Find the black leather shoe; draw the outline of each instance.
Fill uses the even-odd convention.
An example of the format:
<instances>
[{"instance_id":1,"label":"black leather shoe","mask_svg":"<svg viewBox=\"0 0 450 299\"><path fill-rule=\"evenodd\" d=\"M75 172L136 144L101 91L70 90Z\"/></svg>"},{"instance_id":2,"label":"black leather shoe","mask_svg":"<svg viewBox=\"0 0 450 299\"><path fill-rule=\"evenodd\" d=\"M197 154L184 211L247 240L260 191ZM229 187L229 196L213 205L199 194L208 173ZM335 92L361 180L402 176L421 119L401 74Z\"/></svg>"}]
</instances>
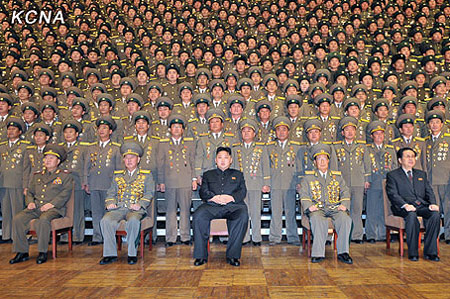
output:
<instances>
[{"instance_id":1,"label":"black leather shoe","mask_svg":"<svg viewBox=\"0 0 450 299\"><path fill-rule=\"evenodd\" d=\"M47 253L40 252L36 260L37 265L38 264L42 264L46 262L47 260Z\"/></svg>"},{"instance_id":2,"label":"black leather shoe","mask_svg":"<svg viewBox=\"0 0 450 299\"><path fill-rule=\"evenodd\" d=\"M450 244L450 240L445 240L446 245L447 244Z\"/></svg>"},{"instance_id":3,"label":"black leather shoe","mask_svg":"<svg viewBox=\"0 0 450 299\"><path fill-rule=\"evenodd\" d=\"M351 242L358 244L363 244L363 240L351 240Z\"/></svg>"},{"instance_id":4,"label":"black leather shoe","mask_svg":"<svg viewBox=\"0 0 450 299\"><path fill-rule=\"evenodd\" d=\"M248 242L243 242L242 246L243 245L244 246L249 245L251 241L246 241Z\"/></svg>"},{"instance_id":5,"label":"black leather shoe","mask_svg":"<svg viewBox=\"0 0 450 299\"><path fill-rule=\"evenodd\" d=\"M257 247L261 246L261 242L252 242L253 244L253 246L257 246Z\"/></svg>"},{"instance_id":6,"label":"black leather shoe","mask_svg":"<svg viewBox=\"0 0 450 299\"><path fill-rule=\"evenodd\" d=\"M367 241L371 244L377 243L376 242L376 240L374 239L370 239Z\"/></svg>"},{"instance_id":7,"label":"black leather shoe","mask_svg":"<svg viewBox=\"0 0 450 299\"><path fill-rule=\"evenodd\" d=\"M15 257L8 262L11 264L13 264L23 262L28 260L29 258L29 254L27 253L17 253Z\"/></svg>"},{"instance_id":8,"label":"black leather shoe","mask_svg":"<svg viewBox=\"0 0 450 299\"><path fill-rule=\"evenodd\" d=\"M12 243L12 240L10 239L5 239L7 240L0 239L0 244L7 244Z\"/></svg>"},{"instance_id":9,"label":"black leather shoe","mask_svg":"<svg viewBox=\"0 0 450 299\"><path fill-rule=\"evenodd\" d=\"M341 253L343 254L338 254L338 260L344 263L349 264L353 264L353 260L352 259L348 253Z\"/></svg>"},{"instance_id":10,"label":"black leather shoe","mask_svg":"<svg viewBox=\"0 0 450 299\"><path fill-rule=\"evenodd\" d=\"M419 260L419 257L417 256L410 256L407 258L411 261L414 261L415 262Z\"/></svg>"},{"instance_id":11,"label":"black leather shoe","mask_svg":"<svg viewBox=\"0 0 450 299\"><path fill-rule=\"evenodd\" d=\"M200 266L206 263L207 263L207 259L195 259L194 264L196 266Z\"/></svg>"},{"instance_id":12,"label":"black leather shoe","mask_svg":"<svg viewBox=\"0 0 450 299\"><path fill-rule=\"evenodd\" d=\"M93 242L89 242L88 245L89 246L95 246L100 245L103 243L101 242L91 241Z\"/></svg>"},{"instance_id":13,"label":"black leather shoe","mask_svg":"<svg viewBox=\"0 0 450 299\"><path fill-rule=\"evenodd\" d=\"M191 241L182 241L181 244L189 246L191 245Z\"/></svg>"},{"instance_id":14,"label":"black leather shoe","mask_svg":"<svg viewBox=\"0 0 450 299\"><path fill-rule=\"evenodd\" d=\"M437 255L425 255L424 258L428 260L437 262L441 260L440 259Z\"/></svg>"},{"instance_id":15,"label":"black leather shoe","mask_svg":"<svg viewBox=\"0 0 450 299\"><path fill-rule=\"evenodd\" d=\"M104 265L112 263L117 261L117 257L115 256L107 256L109 257L104 257L100 260L99 264L102 265Z\"/></svg>"},{"instance_id":16,"label":"black leather shoe","mask_svg":"<svg viewBox=\"0 0 450 299\"><path fill-rule=\"evenodd\" d=\"M175 243L173 242L168 242L164 245L167 247L171 247L175 245Z\"/></svg>"},{"instance_id":17,"label":"black leather shoe","mask_svg":"<svg viewBox=\"0 0 450 299\"><path fill-rule=\"evenodd\" d=\"M239 259L235 258L228 258L226 259L227 263L228 263L233 266L240 266L240 262Z\"/></svg>"},{"instance_id":18,"label":"black leather shoe","mask_svg":"<svg viewBox=\"0 0 450 299\"><path fill-rule=\"evenodd\" d=\"M312 257L311 260L312 263L318 263L322 262L325 258L323 257Z\"/></svg>"},{"instance_id":19,"label":"black leather shoe","mask_svg":"<svg viewBox=\"0 0 450 299\"><path fill-rule=\"evenodd\" d=\"M128 256L128 264L132 265L136 264L138 259L136 258L138 257L134 257Z\"/></svg>"}]
</instances>

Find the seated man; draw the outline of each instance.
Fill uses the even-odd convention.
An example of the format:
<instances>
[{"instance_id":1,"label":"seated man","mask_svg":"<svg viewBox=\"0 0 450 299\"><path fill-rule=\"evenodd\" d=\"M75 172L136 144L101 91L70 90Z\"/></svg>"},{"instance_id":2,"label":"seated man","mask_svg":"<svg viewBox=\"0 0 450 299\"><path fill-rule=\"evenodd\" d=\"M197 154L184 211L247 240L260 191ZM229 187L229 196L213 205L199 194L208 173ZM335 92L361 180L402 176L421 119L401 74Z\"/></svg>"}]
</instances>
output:
<instances>
[{"instance_id":1,"label":"seated man","mask_svg":"<svg viewBox=\"0 0 450 299\"><path fill-rule=\"evenodd\" d=\"M28 248L28 241L26 235L30 228L30 221L35 219L34 226L38 240L38 248L39 254L36 261L39 264L46 262L47 258L48 245L50 240L51 221L56 218L64 217L66 212L66 204L69 200L71 196L73 187L73 180L72 176L68 171L59 169L59 165L66 159L66 153L63 147L55 144L48 144L44 149L44 170L34 173L28 187L28 191L26 195L26 208L13 217L13 251L17 253L15 257L9 261L13 264L25 261L29 259Z\"/></svg>"},{"instance_id":2,"label":"seated man","mask_svg":"<svg viewBox=\"0 0 450 299\"><path fill-rule=\"evenodd\" d=\"M136 141L126 141L121 147L121 152L123 159L125 170L116 171L110 188L108 189L105 203L107 211L101 220L100 225L103 238L103 257L100 261L101 265L109 264L113 262L117 261L116 231L121 220L126 220L126 228L128 248L128 264L136 264L137 260L137 248L140 229L140 222L146 215L146 210L153 198L155 184L153 178L149 170L143 170L138 168L140 158L143 154L143 149Z\"/></svg>"},{"instance_id":3,"label":"seated man","mask_svg":"<svg viewBox=\"0 0 450 299\"><path fill-rule=\"evenodd\" d=\"M198 207L193 216L194 238L194 256L195 260L194 265L199 266L207 262L208 253L207 248L207 244L210 232L210 221L214 219L227 219L229 238L227 245L226 257L229 264L235 266L239 266L243 239L247 230L248 218L247 206L244 201L247 191L244 178L243 173L237 170L229 169L232 163L231 150L229 147L219 147L216 152L216 161L217 169L207 171L203 174L202 183L199 193L201 198L205 203Z\"/></svg>"},{"instance_id":4,"label":"seated man","mask_svg":"<svg viewBox=\"0 0 450 299\"><path fill-rule=\"evenodd\" d=\"M417 154L412 148L405 147L397 151L397 158L401 167L387 173L386 189L387 195L391 203L391 207L393 214L404 218L405 222L408 251L408 258L412 261L418 261L418 241L420 229L420 225L417 216L423 217L426 231L424 246L424 258L435 262L440 260L437 253L437 240L440 229L440 217L439 208L436 204L435 196L431 186L427 178L426 172L414 168Z\"/></svg>"},{"instance_id":5,"label":"seated man","mask_svg":"<svg viewBox=\"0 0 450 299\"><path fill-rule=\"evenodd\" d=\"M324 260L325 252L325 245L328 233L328 218L332 219L334 227L337 233L337 246L338 260L344 263L351 264L353 263L352 259L349 254L349 240L352 223L348 210L350 206L350 197L349 190L345 183L340 171L329 170L329 161L332 150L330 146L325 144L316 144L311 148L312 157L316 169L311 171L306 171L300 187L300 197L302 206L304 213L309 219L312 233L314 237L314 241L312 247L312 257L311 262L318 263Z\"/></svg>"}]
</instances>

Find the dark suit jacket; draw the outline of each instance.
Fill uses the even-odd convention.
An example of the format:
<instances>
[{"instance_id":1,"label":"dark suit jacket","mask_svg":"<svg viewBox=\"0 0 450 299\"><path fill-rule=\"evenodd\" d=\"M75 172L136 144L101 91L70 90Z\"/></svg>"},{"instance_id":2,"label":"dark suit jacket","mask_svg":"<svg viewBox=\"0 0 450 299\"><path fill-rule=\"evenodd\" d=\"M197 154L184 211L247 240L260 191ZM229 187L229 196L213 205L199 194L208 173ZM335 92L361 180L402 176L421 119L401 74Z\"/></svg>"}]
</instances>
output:
<instances>
[{"instance_id":1,"label":"dark suit jacket","mask_svg":"<svg viewBox=\"0 0 450 299\"><path fill-rule=\"evenodd\" d=\"M392 207L393 214L399 214L395 212L400 210L404 204L410 204L416 207L423 205L427 206L431 204L436 204L435 196L431 186L427 178L426 172L417 169L413 169L413 183L412 185L403 169L400 167L388 173L387 174L386 191Z\"/></svg>"},{"instance_id":2,"label":"dark suit jacket","mask_svg":"<svg viewBox=\"0 0 450 299\"><path fill-rule=\"evenodd\" d=\"M233 169L229 169L222 171L219 169L214 169L204 172L202 179L202 184L200 189L199 194L202 200L206 202L216 195L226 194L233 196L235 202L230 204L245 204L244 199L246 195L247 191L244 178L243 173L237 170Z\"/></svg>"}]
</instances>

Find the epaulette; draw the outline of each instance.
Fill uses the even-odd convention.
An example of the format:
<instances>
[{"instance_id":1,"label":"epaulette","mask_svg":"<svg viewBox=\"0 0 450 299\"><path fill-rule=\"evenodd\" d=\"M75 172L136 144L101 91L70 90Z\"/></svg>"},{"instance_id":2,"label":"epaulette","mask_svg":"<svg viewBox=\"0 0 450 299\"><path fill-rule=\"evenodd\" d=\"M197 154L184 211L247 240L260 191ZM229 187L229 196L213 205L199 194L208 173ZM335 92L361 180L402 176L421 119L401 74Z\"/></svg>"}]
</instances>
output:
<instances>
[{"instance_id":1,"label":"epaulette","mask_svg":"<svg viewBox=\"0 0 450 299\"><path fill-rule=\"evenodd\" d=\"M278 97L277 98L277 99L284 100L287 98L280 96Z\"/></svg>"},{"instance_id":2,"label":"epaulette","mask_svg":"<svg viewBox=\"0 0 450 299\"><path fill-rule=\"evenodd\" d=\"M297 145L301 145L300 142L296 141L290 141L291 144Z\"/></svg>"},{"instance_id":3,"label":"epaulette","mask_svg":"<svg viewBox=\"0 0 450 299\"><path fill-rule=\"evenodd\" d=\"M111 144L119 147L121 146L121 144L116 142L112 142Z\"/></svg>"},{"instance_id":4,"label":"epaulette","mask_svg":"<svg viewBox=\"0 0 450 299\"><path fill-rule=\"evenodd\" d=\"M360 119L360 121L369 123L370 121L366 119Z\"/></svg>"},{"instance_id":5,"label":"epaulette","mask_svg":"<svg viewBox=\"0 0 450 299\"><path fill-rule=\"evenodd\" d=\"M332 144L337 144L335 145L342 144L343 144L343 141L336 141L332 142Z\"/></svg>"},{"instance_id":6,"label":"epaulette","mask_svg":"<svg viewBox=\"0 0 450 299\"><path fill-rule=\"evenodd\" d=\"M58 145L63 146L64 144L64 142L60 142L59 144L58 142Z\"/></svg>"},{"instance_id":7,"label":"epaulette","mask_svg":"<svg viewBox=\"0 0 450 299\"><path fill-rule=\"evenodd\" d=\"M189 119L188 121L189 123L193 122L198 121L198 118L192 118L194 119Z\"/></svg>"},{"instance_id":8,"label":"epaulette","mask_svg":"<svg viewBox=\"0 0 450 299\"><path fill-rule=\"evenodd\" d=\"M26 149L35 149L38 147L35 145L29 145L31 146L27 146Z\"/></svg>"},{"instance_id":9,"label":"epaulette","mask_svg":"<svg viewBox=\"0 0 450 299\"><path fill-rule=\"evenodd\" d=\"M401 141L401 137L400 137L393 139L392 142L394 142Z\"/></svg>"},{"instance_id":10,"label":"epaulette","mask_svg":"<svg viewBox=\"0 0 450 299\"><path fill-rule=\"evenodd\" d=\"M134 136L127 136L123 138L125 139L123 140L129 140L134 138Z\"/></svg>"},{"instance_id":11,"label":"epaulette","mask_svg":"<svg viewBox=\"0 0 450 299\"><path fill-rule=\"evenodd\" d=\"M382 90L380 89L372 89L373 91L378 92L382 92Z\"/></svg>"},{"instance_id":12,"label":"epaulette","mask_svg":"<svg viewBox=\"0 0 450 299\"><path fill-rule=\"evenodd\" d=\"M419 121L424 122L425 120L421 118L416 118L416 121Z\"/></svg>"},{"instance_id":13,"label":"epaulette","mask_svg":"<svg viewBox=\"0 0 450 299\"><path fill-rule=\"evenodd\" d=\"M156 120L151 123L153 124L158 124L159 122L159 120Z\"/></svg>"},{"instance_id":14,"label":"epaulette","mask_svg":"<svg viewBox=\"0 0 450 299\"><path fill-rule=\"evenodd\" d=\"M231 122L231 118L226 118L225 121L230 122Z\"/></svg>"},{"instance_id":15,"label":"epaulette","mask_svg":"<svg viewBox=\"0 0 450 299\"><path fill-rule=\"evenodd\" d=\"M125 117L120 117L120 119L124 120L128 120L128 116L123 116Z\"/></svg>"},{"instance_id":16,"label":"epaulette","mask_svg":"<svg viewBox=\"0 0 450 299\"><path fill-rule=\"evenodd\" d=\"M80 145L84 145L87 146L92 145L92 143L84 142L80 142Z\"/></svg>"},{"instance_id":17,"label":"epaulette","mask_svg":"<svg viewBox=\"0 0 450 299\"><path fill-rule=\"evenodd\" d=\"M272 142L268 142L267 145L273 145L277 143L274 141L270 141Z\"/></svg>"},{"instance_id":18,"label":"epaulette","mask_svg":"<svg viewBox=\"0 0 450 299\"><path fill-rule=\"evenodd\" d=\"M229 132L225 133L224 132L224 136L234 137L235 135L232 133L227 133Z\"/></svg>"},{"instance_id":19,"label":"epaulette","mask_svg":"<svg viewBox=\"0 0 450 299\"><path fill-rule=\"evenodd\" d=\"M330 145L334 143L330 141L329 141L325 141L321 143L326 144Z\"/></svg>"},{"instance_id":20,"label":"epaulette","mask_svg":"<svg viewBox=\"0 0 450 299\"><path fill-rule=\"evenodd\" d=\"M161 138L157 136L153 135L150 137L157 140L160 140Z\"/></svg>"},{"instance_id":21,"label":"epaulette","mask_svg":"<svg viewBox=\"0 0 450 299\"><path fill-rule=\"evenodd\" d=\"M233 148L234 147L241 145L241 143L236 143L232 144Z\"/></svg>"},{"instance_id":22,"label":"epaulette","mask_svg":"<svg viewBox=\"0 0 450 299\"><path fill-rule=\"evenodd\" d=\"M160 142L168 142L171 140L167 138L164 139L160 139Z\"/></svg>"},{"instance_id":23,"label":"epaulette","mask_svg":"<svg viewBox=\"0 0 450 299\"><path fill-rule=\"evenodd\" d=\"M366 144L366 141L360 140L356 140L356 143L362 144Z\"/></svg>"},{"instance_id":24,"label":"epaulette","mask_svg":"<svg viewBox=\"0 0 450 299\"><path fill-rule=\"evenodd\" d=\"M141 173L148 174L152 173L151 172L150 170L144 170L142 169L138 171Z\"/></svg>"},{"instance_id":25,"label":"epaulette","mask_svg":"<svg viewBox=\"0 0 450 299\"><path fill-rule=\"evenodd\" d=\"M180 103L176 103L178 104L174 104L174 107L179 107L183 105Z\"/></svg>"},{"instance_id":26,"label":"epaulette","mask_svg":"<svg viewBox=\"0 0 450 299\"><path fill-rule=\"evenodd\" d=\"M421 141L425 141L425 138L418 137L414 137L415 140Z\"/></svg>"},{"instance_id":27,"label":"epaulette","mask_svg":"<svg viewBox=\"0 0 450 299\"><path fill-rule=\"evenodd\" d=\"M83 120L82 123L92 124L91 123L91 121L87 120Z\"/></svg>"},{"instance_id":28,"label":"epaulette","mask_svg":"<svg viewBox=\"0 0 450 299\"><path fill-rule=\"evenodd\" d=\"M262 145L262 146L267 144L263 142L255 142L256 145Z\"/></svg>"},{"instance_id":29,"label":"epaulette","mask_svg":"<svg viewBox=\"0 0 450 299\"><path fill-rule=\"evenodd\" d=\"M30 142L26 140L21 140L20 139L19 144L30 144Z\"/></svg>"},{"instance_id":30,"label":"epaulette","mask_svg":"<svg viewBox=\"0 0 450 299\"><path fill-rule=\"evenodd\" d=\"M431 139L431 136L428 136L424 138L424 141Z\"/></svg>"},{"instance_id":31,"label":"epaulette","mask_svg":"<svg viewBox=\"0 0 450 299\"><path fill-rule=\"evenodd\" d=\"M69 108L65 106L58 106L58 109L63 109L67 110Z\"/></svg>"},{"instance_id":32,"label":"epaulette","mask_svg":"<svg viewBox=\"0 0 450 299\"><path fill-rule=\"evenodd\" d=\"M342 175L341 171L338 171L332 170L329 172L333 175Z\"/></svg>"},{"instance_id":33,"label":"epaulette","mask_svg":"<svg viewBox=\"0 0 450 299\"><path fill-rule=\"evenodd\" d=\"M386 144L385 146L386 148L390 148L393 149L394 148L393 145Z\"/></svg>"},{"instance_id":34,"label":"epaulette","mask_svg":"<svg viewBox=\"0 0 450 299\"><path fill-rule=\"evenodd\" d=\"M342 117L332 116L329 118L336 120L340 120L341 118Z\"/></svg>"},{"instance_id":35,"label":"epaulette","mask_svg":"<svg viewBox=\"0 0 450 299\"><path fill-rule=\"evenodd\" d=\"M446 137L450 137L450 134L448 133L444 133L445 138Z\"/></svg>"},{"instance_id":36,"label":"epaulette","mask_svg":"<svg viewBox=\"0 0 450 299\"><path fill-rule=\"evenodd\" d=\"M112 119L118 120L121 119L120 117L116 116L112 116Z\"/></svg>"},{"instance_id":37,"label":"epaulette","mask_svg":"<svg viewBox=\"0 0 450 299\"><path fill-rule=\"evenodd\" d=\"M202 133L198 136L205 137L203 136L207 136L210 134L208 133Z\"/></svg>"},{"instance_id":38,"label":"epaulette","mask_svg":"<svg viewBox=\"0 0 450 299\"><path fill-rule=\"evenodd\" d=\"M315 173L315 171L313 170L309 170L305 171L305 174L310 175L314 175Z\"/></svg>"},{"instance_id":39,"label":"epaulette","mask_svg":"<svg viewBox=\"0 0 450 299\"><path fill-rule=\"evenodd\" d=\"M62 123L58 121L56 121L55 124L60 125L62 125Z\"/></svg>"},{"instance_id":40,"label":"epaulette","mask_svg":"<svg viewBox=\"0 0 450 299\"><path fill-rule=\"evenodd\" d=\"M114 174L122 174L126 171L124 170L118 170L114 171Z\"/></svg>"},{"instance_id":41,"label":"epaulette","mask_svg":"<svg viewBox=\"0 0 450 299\"><path fill-rule=\"evenodd\" d=\"M191 137L186 137L185 136L184 141L193 141L195 140Z\"/></svg>"}]
</instances>

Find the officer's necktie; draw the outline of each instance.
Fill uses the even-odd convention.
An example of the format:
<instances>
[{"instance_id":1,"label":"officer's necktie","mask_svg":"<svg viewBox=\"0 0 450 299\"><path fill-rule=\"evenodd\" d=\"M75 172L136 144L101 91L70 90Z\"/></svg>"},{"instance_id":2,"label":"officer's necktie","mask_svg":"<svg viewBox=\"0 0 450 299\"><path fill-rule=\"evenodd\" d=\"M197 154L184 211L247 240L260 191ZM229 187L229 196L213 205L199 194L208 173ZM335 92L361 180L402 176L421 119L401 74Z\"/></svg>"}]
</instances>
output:
<instances>
[{"instance_id":1,"label":"officer's necktie","mask_svg":"<svg viewBox=\"0 0 450 299\"><path fill-rule=\"evenodd\" d=\"M433 137L432 139L433 143L436 142L437 138L438 137L434 136Z\"/></svg>"},{"instance_id":2,"label":"officer's necktie","mask_svg":"<svg viewBox=\"0 0 450 299\"><path fill-rule=\"evenodd\" d=\"M411 183L412 185L413 183L413 179L412 172L410 169L408 172L407 170L407 175L409 180Z\"/></svg>"}]
</instances>

